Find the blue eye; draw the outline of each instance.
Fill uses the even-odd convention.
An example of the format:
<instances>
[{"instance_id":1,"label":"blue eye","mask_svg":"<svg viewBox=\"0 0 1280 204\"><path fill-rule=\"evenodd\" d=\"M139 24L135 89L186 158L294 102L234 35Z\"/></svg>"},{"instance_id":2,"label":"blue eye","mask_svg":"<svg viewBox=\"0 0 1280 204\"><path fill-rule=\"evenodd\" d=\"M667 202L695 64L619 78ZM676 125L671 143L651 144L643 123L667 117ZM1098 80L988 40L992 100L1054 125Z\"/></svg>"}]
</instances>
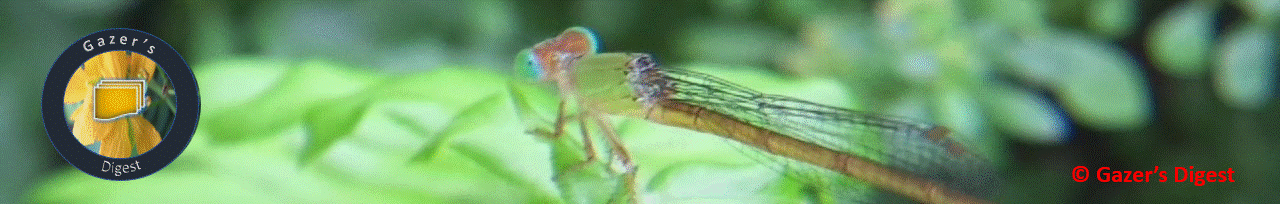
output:
<instances>
[{"instance_id":1,"label":"blue eye","mask_svg":"<svg viewBox=\"0 0 1280 204\"><path fill-rule=\"evenodd\" d=\"M526 62L529 66L527 71L531 73L527 74L533 77L537 79L541 79L545 77L544 69L535 55L529 54L531 55L527 55L527 59Z\"/></svg>"},{"instance_id":2,"label":"blue eye","mask_svg":"<svg viewBox=\"0 0 1280 204\"><path fill-rule=\"evenodd\" d=\"M515 69L514 71L520 75L525 78L533 79L534 81L538 81L544 78L545 74L539 60L537 58L533 53L531 49L525 49L520 52L517 56L515 61L513 64Z\"/></svg>"}]
</instances>

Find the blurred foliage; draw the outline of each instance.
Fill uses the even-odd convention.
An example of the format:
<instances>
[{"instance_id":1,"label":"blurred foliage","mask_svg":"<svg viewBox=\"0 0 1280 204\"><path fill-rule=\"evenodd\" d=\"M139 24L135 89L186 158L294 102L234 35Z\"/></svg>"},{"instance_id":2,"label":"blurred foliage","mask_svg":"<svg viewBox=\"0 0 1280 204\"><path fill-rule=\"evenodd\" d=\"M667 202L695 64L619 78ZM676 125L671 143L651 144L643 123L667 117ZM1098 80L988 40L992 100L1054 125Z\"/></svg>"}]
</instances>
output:
<instances>
[{"instance_id":1,"label":"blurred foliage","mask_svg":"<svg viewBox=\"0 0 1280 204\"><path fill-rule=\"evenodd\" d=\"M580 171L561 172L584 158L577 122L572 120L563 138L545 138L525 131L547 127L556 110L558 98L547 86L517 80L509 70L512 54L573 25L596 29L607 51L652 52L668 65L701 71L767 93L781 94L831 105L922 119L951 127L990 156L1005 172L999 202L1280 202L1272 190L1280 187L1280 156L1270 151L1280 145L1276 74L1280 33L1280 0L1206 0L1170 1L1077 0L1055 1L994 0L790 1L716 0L712 1L456 2L126 2L5 2L0 8L0 27L12 40L0 63L8 74L0 82L0 107L6 112L0 129L12 136L0 137L0 163L9 169L0 188L0 202L342 202L599 203L617 197L621 181L608 160L599 160ZM124 182L98 180L65 164L47 143L39 121L39 85L52 61L71 41L91 32L112 27L135 28L157 35L178 49L192 66L200 85L203 111L199 129L187 151L166 169L143 179ZM630 119L618 119L615 125L638 165L638 200L652 202L762 202L844 201L829 195L848 192L783 176L722 138ZM1190 166L1207 170L1236 169L1238 182L1195 186L1185 183L1077 183L1064 179L1075 166L1136 170ZM604 141L596 141L597 159L609 156Z\"/></svg>"}]
</instances>

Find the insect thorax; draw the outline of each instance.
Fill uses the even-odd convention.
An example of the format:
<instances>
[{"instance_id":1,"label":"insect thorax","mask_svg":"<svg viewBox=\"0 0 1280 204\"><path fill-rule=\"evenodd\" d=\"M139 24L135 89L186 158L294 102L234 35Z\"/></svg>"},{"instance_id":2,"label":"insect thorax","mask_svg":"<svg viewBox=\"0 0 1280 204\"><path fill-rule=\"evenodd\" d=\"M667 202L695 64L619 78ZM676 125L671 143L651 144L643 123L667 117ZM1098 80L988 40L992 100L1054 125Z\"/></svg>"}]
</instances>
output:
<instances>
[{"instance_id":1,"label":"insect thorax","mask_svg":"<svg viewBox=\"0 0 1280 204\"><path fill-rule=\"evenodd\" d=\"M646 109L654 107L659 102L666 99L670 94L671 90L671 84L665 77L659 65L653 59L649 54L635 54L638 56L628 62L627 76L629 85L635 95L637 101L641 103Z\"/></svg>"}]
</instances>

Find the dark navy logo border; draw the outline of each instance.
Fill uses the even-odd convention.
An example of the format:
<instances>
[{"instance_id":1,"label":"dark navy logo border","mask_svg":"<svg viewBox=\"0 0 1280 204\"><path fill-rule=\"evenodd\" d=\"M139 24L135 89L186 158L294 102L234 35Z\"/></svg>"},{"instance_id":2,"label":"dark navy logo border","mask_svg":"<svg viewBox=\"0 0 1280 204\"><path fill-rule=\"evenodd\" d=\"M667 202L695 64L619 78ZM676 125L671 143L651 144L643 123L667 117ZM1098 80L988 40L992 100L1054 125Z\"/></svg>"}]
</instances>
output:
<instances>
[{"instance_id":1,"label":"dark navy logo border","mask_svg":"<svg viewBox=\"0 0 1280 204\"><path fill-rule=\"evenodd\" d=\"M50 140L62 157L77 168L86 173L102 179L123 181L141 178L157 172L173 161L186 148L196 128L200 111L197 83L188 65L183 59L171 46L155 36L138 30L123 28L114 28L100 31L88 35L76 41L63 52L54 63L43 86L42 105L43 121ZM172 125L159 144L149 151L131 158L111 158L100 155L86 148L75 139L65 119L63 99L71 75L87 60L99 54L118 50L125 50L144 55L157 63L169 77L174 89L176 110ZM103 165L108 162L114 165L138 165L133 172L116 175L113 170L103 171ZM135 45L117 44L98 45L98 38L120 40L119 36L125 36ZM85 47L86 41L91 45Z\"/></svg>"}]
</instances>

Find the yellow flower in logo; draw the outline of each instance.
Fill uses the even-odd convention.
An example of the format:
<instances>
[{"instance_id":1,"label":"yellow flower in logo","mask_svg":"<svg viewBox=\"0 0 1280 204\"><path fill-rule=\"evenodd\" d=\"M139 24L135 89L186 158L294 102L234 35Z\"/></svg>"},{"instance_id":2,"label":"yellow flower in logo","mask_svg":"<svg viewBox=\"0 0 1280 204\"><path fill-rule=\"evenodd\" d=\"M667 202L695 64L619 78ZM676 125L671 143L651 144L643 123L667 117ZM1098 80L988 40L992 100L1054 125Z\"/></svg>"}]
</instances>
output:
<instances>
[{"instance_id":1,"label":"yellow flower in logo","mask_svg":"<svg viewBox=\"0 0 1280 204\"><path fill-rule=\"evenodd\" d=\"M86 146L99 143L99 154L107 157L118 158L125 158L144 153L156 146L161 140L160 135L151 123L140 115L134 115L112 120L99 120L94 117L94 101L91 94L94 90L94 86L104 79L109 80L123 79L128 80L149 80L156 70L156 63L143 55L125 51L111 51L96 56L90 59L79 69L73 74L68 84L64 99L64 104L72 104L81 103L79 107L67 117L71 122L72 133L81 144ZM148 97L143 103L144 108L150 102Z\"/></svg>"}]
</instances>

